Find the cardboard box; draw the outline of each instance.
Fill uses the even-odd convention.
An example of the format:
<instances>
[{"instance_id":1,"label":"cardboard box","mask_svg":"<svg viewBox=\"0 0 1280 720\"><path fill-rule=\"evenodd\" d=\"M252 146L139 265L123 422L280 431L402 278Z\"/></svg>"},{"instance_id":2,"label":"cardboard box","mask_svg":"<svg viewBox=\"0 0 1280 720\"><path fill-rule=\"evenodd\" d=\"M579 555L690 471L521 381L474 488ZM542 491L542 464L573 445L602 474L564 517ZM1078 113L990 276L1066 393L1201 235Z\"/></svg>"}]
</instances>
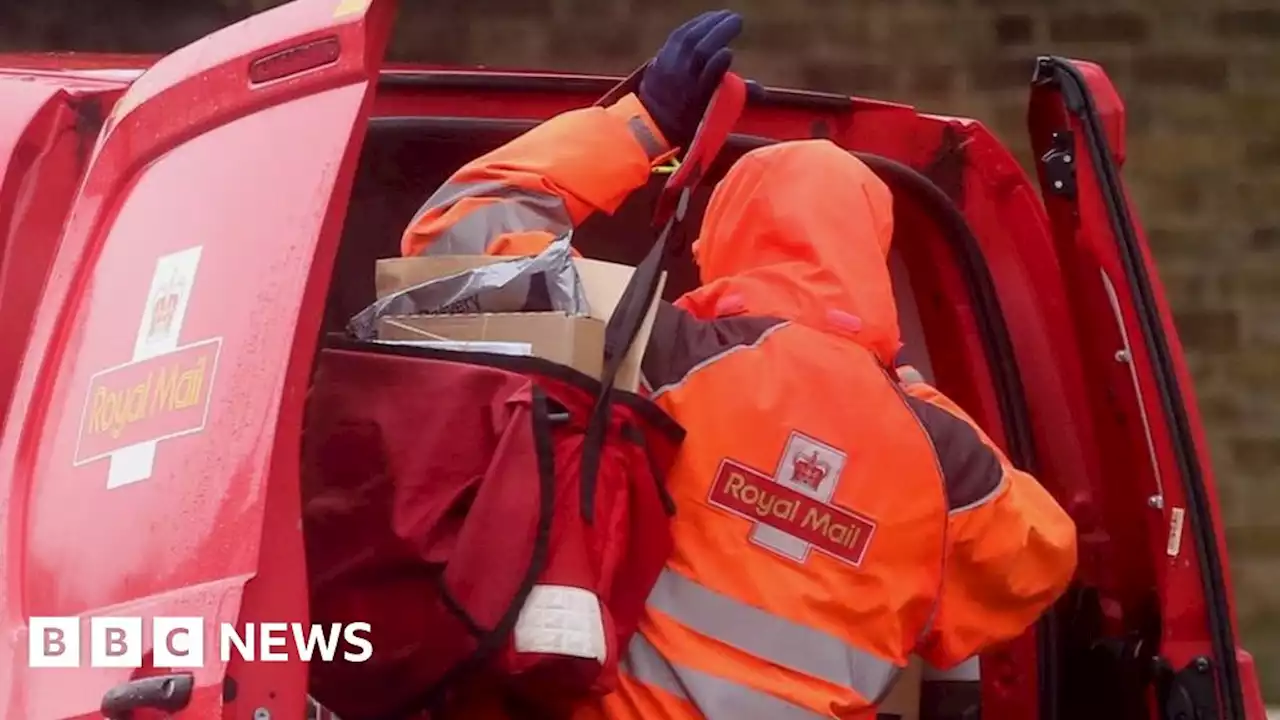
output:
<instances>
[{"instance_id":1,"label":"cardboard box","mask_svg":"<svg viewBox=\"0 0 1280 720\"><path fill-rule=\"evenodd\" d=\"M923 668L923 663L919 657L912 656L908 665L900 674L893 688L878 709L877 718L899 720L919 720L919 710Z\"/></svg>"},{"instance_id":2,"label":"cardboard box","mask_svg":"<svg viewBox=\"0 0 1280 720\"><path fill-rule=\"evenodd\" d=\"M513 353L519 351L576 369L596 379L602 376L605 327L634 272L634 267L575 257L574 263L581 280L590 313L580 317L561 312L529 312L394 316L380 319L377 326L377 339L403 342L500 343ZM430 256L379 260L376 267L375 287L379 299L404 288L511 258L487 256ZM614 387L635 392L640 383L640 367L666 276L659 280L658 292L617 375ZM477 350L492 350L494 346L472 346Z\"/></svg>"}]
</instances>

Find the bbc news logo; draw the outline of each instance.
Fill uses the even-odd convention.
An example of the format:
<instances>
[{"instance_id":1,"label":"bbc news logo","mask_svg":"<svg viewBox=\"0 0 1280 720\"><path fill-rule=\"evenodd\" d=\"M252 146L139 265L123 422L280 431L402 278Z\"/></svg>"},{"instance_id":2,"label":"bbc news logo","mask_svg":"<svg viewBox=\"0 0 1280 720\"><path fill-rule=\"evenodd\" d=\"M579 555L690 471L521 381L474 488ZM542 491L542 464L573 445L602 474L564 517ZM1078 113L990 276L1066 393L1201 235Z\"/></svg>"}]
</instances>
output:
<instances>
[{"instance_id":1,"label":"bbc news logo","mask_svg":"<svg viewBox=\"0 0 1280 720\"><path fill-rule=\"evenodd\" d=\"M372 629L368 623L313 625L301 623L269 622L239 626L229 623L216 623L217 656L223 664L234 659L255 662L285 662L291 660L333 662L338 659L356 663L368 661L374 651L368 635ZM31 617L29 623L29 666L35 668L73 668L82 666L86 647L89 667L137 668L142 666L147 637L142 617L89 617L87 637L82 631L84 623L81 617ZM165 669L203 667L206 663L206 620L198 617L154 617L150 625L151 666Z\"/></svg>"}]
</instances>

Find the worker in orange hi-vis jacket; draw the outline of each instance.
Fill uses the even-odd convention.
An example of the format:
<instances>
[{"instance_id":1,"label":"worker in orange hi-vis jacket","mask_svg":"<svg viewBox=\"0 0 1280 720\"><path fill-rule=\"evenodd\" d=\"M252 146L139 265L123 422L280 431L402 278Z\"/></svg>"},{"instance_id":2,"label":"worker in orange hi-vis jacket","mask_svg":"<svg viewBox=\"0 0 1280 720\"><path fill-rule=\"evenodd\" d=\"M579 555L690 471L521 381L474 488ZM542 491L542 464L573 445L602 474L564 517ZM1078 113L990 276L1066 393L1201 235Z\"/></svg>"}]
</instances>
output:
<instances>
[{"instance_id":1,"label":"worker in orange hi-vis jacket","mask_svg":"<svg viewBox=\"0 0 1280 720\"><path fill-rule=\"evenodd\" d=\"M859 160L826 140L780 143L748 153L729 171L712 196L694 250L702 285L659 312L643 367L648 391L689 432L668 483L678 509L673 521L675 551L648 598L646 614L623 659L619 690L580 712L583 717L766 719L871 717L913 651L940 668L954 665L993 643L1018 636L1064 591L1076 567L1074 523L1035 479L1015 468L962 410L924 382L897 382L891 366L901 344L887 258L892 234L892 199L888 188ZM595 212L611 213L691 136L730 60L729 42L742 28L739 16L723 11L705 14L676 30L647 71L638 92L609 107L568 111L463 168L428 200L403 237L404 254L463 253L525 254L538 251Z\"/></svg>"}]
</instances>

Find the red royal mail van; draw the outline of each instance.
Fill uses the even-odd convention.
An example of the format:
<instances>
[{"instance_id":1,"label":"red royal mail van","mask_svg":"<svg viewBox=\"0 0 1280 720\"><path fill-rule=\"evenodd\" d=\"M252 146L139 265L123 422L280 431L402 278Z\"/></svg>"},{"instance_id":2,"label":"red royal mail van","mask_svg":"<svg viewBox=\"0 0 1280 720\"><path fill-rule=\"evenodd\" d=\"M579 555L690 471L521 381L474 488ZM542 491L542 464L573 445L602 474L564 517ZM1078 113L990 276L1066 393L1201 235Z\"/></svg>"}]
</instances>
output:
<instances>
[{"instance_id":1,"label":"red royal mail van","mask_svg":"<svg viewBox=\"0 0 1280 720\"><path fill-rule=\"evenodd\" d=\"M386 67L382 63L395 0L298 0L219 31L165 57L0 57L0 182L0 631L0 715L9 720L100 717L104 695L129 698L139 717L302 718L307 696L305 663L218 662L183 671L142 667L30 668L29 618L48 616L200 616L211 622L306 621L308 610L299 504L299 444L309 377L320 340L373 298L373 262L397 254L400 231L426 196L458 166L553 114L595 101L616 78ZM1017 463L1039 477L1073 515L1080 531L1079 573L1069 594L1021 639L985 654L958 675L925 675L921 717L1010 719L1137 718L1264 719L1255 667L1239 644L1216 491L1190 378L1143 232L1123 185L1124 107L1101 68L1045 56L1030 85L1029 126L1039 181L1030 180L1004 145L974 120L918 113L913 107L842 96L771 89L751 101L716 173L749 148L779 140L822 136L862 155L896 193L895 272L909 361L970 411ZM595 218L580 232L584 253L635 262L652 239L647 220L656 184L614 216ZM694 282L687 262L667 285L676 294ZM142 403L133 389L152 380L165 388Z\"/></svg>"}]
</instances>

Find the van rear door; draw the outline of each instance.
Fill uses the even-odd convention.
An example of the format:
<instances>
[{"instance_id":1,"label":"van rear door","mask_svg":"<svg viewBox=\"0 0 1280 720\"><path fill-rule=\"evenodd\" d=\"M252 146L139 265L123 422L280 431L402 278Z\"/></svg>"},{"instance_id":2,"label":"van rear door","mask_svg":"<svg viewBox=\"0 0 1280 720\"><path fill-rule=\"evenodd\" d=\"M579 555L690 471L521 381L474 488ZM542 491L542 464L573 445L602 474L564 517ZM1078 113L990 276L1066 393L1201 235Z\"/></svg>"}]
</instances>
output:
<instances>
[{"instance_id":1,"label":"van rear door","mask_svg":"<svg viewBox=\"0 0 1280 720\"><path fill-rule=\"evenodd\" d=\"M304 717L306 669L290 649L288 662L222 661L216 624L306 621L306 593L299 507L298 462L301 415L327 285L395 0L296 0L202 39L158 61L118 100L95 146L50 274L14 394L15 412L0 438L0 505L6 530L0 555L0 716L16 718L97 718L105 696L123 713L131 703L160 707L180 717ZM144 667L92 667L90 615L141 618L144 640L135 646ZM169 642L151 635L155 616L204 618L203 659L181 633ZM79 658L70 643L45 643L41 617L79 617ZM201 667L157 669L167 648ZM47 662L71 667L28 667L28 637Z\"/></svg>"},{"instance_id":2,"label":"van rear door","mask_svg":"<svg viewBox=\"0 0 1280 720\"><path fill-rule=\"evenodd\" d=\"M3 64L17 58L0 56L0 129L0 328L4 328L0 351L0 430L4 425L23 352L69 207L108 109L126 85L119 81L89 79L49 72L9 70Z\"/></svg>"},{"instance_id":3,"label":"van rear door","mask_svg":"<svg viewBox=\"0 0 1280 720\"><path fill-rule=\"evenodd\" d=\"M1162 718L1186 717L1237 720L1265 718L1251 659L1239 649L1218 502L1205 437L1183 353L1146 240L1121 178L1124 149L1124 108L1112 83L1097 65L1044 56L1039 62L1031 96L1029 127L1045 204L1052 223L1085 375L1081 392L1089 397L1104 477L1091 484L1090 519L1095 537L1125 537L1136 525L1147 546L1108 548L1111 566L1128 569L1122 576L1094 580L1102 597L1096 619L1117 642L1111 660L1121 663L1139 661L1134 672L1152 682ZM1082 549L1081 574L1087 579L1095 570L1088 552ZM1095 683L1074 694L1081 698L1105 695Z\"/></svg>"}]
</instances>

